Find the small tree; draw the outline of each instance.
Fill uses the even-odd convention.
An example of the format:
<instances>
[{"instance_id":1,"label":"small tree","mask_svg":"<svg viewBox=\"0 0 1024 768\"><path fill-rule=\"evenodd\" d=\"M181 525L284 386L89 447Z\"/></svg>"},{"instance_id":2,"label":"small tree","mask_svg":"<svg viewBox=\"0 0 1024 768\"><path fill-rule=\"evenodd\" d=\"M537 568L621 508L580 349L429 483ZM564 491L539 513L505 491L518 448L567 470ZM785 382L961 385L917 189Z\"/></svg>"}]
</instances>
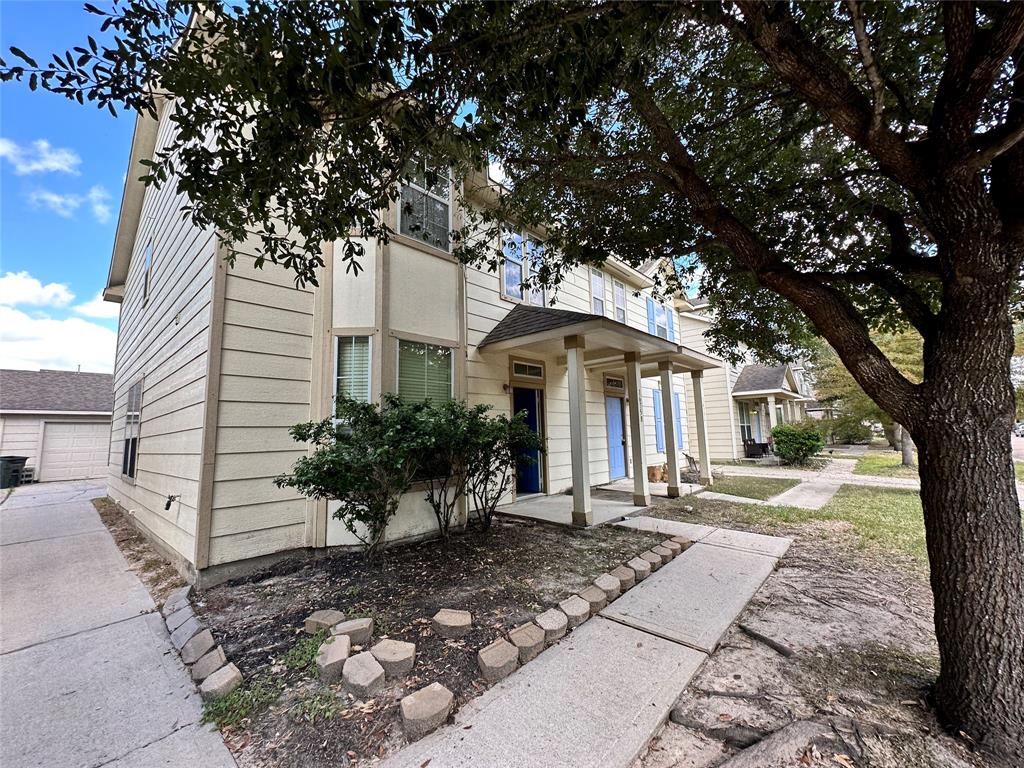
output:
<instances>
[{"instance_id":1,"label":"small tree","mask_svg":"<svg viewBox=\"0 0 1024 768\"><path fill-rule=\"evenodd\" d=\"M406 403L392 395L385 395L381 406L341 398L336 407L337 420L330 419L296 425L289 430L295 440L313 445L313 452L297 460L290 475L279 476L274 483L279 487L292 487L308 498L340 501L340 508L333 514L364 546L367 559L375 559L380 550L388 523L397 511L402 495L409 490L421 465L420 422L423 405Z\"/></svg>"},{"instance_id":2,"label":"small tree","mask_svg":"<svg viewBox=\"0 0 1024 768\"><path fill-rule=\"evenodd\" d=\"M798 424L782 424L770 430L774 441L774 452L787 464L803 465L824 447L824 441L819 431L814 425L807 423Z\"/></svg>"},{"instance_id":3,"label":"small tree","mask_svg":"<svg viewBox=\"0 0 1024 768\"><path fill-rule=\"evenodd\" d=\"M513 488L516 476L515 469L518 463L533 461L525 455L527 451L544 451L543 439L528 426L523 413L518 413L509 418L503 415L491 418L482 418L477 422L473 450L470 457L468 489L477 519L485 531L490 528L494 513L499 503Z\"/></svg>"},{"instance_id":4,"label":"small tree","mask_svg":"<svg viewBox=\"0 0 1024 768\"><path fill-rule=\"evenodd\" d=\"M479 405L471 408L461 401L449 401L436 404L429 404L424 409L420 425L424 458L421 474L428 483L427 500L435 514L442 540L449 541L452 522L456 519L460 501L465 497L469 471L468 467L480 424L489 406Z\"/></svg>"}]
</instances>

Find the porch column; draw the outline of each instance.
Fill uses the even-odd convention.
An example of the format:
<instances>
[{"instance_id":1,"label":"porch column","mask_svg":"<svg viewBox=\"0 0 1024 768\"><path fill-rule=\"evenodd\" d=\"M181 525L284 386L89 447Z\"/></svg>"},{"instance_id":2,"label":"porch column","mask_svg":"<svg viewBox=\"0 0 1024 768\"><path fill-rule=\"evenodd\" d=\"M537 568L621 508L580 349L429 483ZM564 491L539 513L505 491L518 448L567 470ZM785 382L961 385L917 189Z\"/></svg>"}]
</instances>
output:
<instances>
[{"instance_id":1,"label":"porch column","mask_svg":"<svg viewBox=\"0 0 1024 768\"><path fill-rule=\"evenodd\" d=\"M671 498L680 497L680 472L678 443L680 435L676 435L676 423L673 417L674 409L674 397L672 363L668 362L659 362L659 373L661 386L663 419L668 473L668 486L667 495Z\"/></svg>"},{"instance_id":2,"label":"porch column","mask_svg":"<svg viewBox=\"0 0 1024 768\"><path fill-rule=\"evenodd\" d=\"M703 391L703 370L691 371L695 410L695 419L698 447L700 480L701 484L709 487L713 485L711 470L705 414Z\"/></svg>"},{"instance_id":3,"label":"porch column","mask_svg":"<svg viewBox=\"0 0 1024 768\"><path fill-rule=\"evenodd\" d=\"M770 430L779 425L778 424L778 419L776 407L776 401L774 395L769 395L767 399L767 405Z\"/></svg>"},{"instance_id":4,"label":"porch column","mask_svg":"<svg viewBox=\"0 0 1024 768\"><path fill-rule=\"evenodd\" d=\"M646 446L642 417L642 410L640 366L640 354L633 352L628 352L624 355L626 371L626 389L629 413L631 458L633 467L633 477L634 481L633 502L635 506L649 506L651 501L647 471Z\"/></svg>"},{"instance_id":5,"label":"porch column","mask_svg":"<svg viewBox=\"0 0 1024 768\"><path fill-rule=\"evenodd\" d=\"M563 340L567 354L567 367L569 390L569 410L571 459L573 498L572 525L584 527L593 523L590 489L590 478L586 399L586 381L584 359L585 339L581 336L568 336Z\"/></svg>"}]
</instances>

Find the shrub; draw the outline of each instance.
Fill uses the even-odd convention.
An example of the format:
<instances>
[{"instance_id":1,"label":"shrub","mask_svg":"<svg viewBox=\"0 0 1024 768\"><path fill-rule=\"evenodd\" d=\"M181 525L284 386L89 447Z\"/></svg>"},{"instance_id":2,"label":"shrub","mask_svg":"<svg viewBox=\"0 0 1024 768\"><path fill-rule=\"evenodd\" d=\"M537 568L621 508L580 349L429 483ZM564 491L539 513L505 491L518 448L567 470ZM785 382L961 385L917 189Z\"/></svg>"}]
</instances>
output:
<instances>
[{"instance_id":1,"label":"shrub","mask_svg":"<svg viewBox=\"0 0 1024 768\"><path fill-rule=\"evenodd\" d=\"M451 525L456 518L461 500L465 497L470 463L480 425L489 406L480 405L472 408L460 401L447 401L436 404L429 404L424 408L420 427L422 431L422 444L425 457L421 474L428 484L427 500L435 514L442 540L448 541Z\"/></svg>"},{"instance_id":2,"label":"shrub","mask_svg":"<svg viewBox=\"0 0 1024 768\"><path fill-rule=\"evenodd\" d=\"M859 444L871 442L872 436L871 429L855 416L840 416L822 424L823 428L827 429L833 443L844 444Z\"/></svg>"},{"instance_id":3,"label":"shrub","mask_svg":"<svg viewBox=\"0 0 1024 768\"><path fill-rule=\"evenodd\" d=\"M380 405L359 402L345 398L339 400L336 407L336 418L296 425L290 430L294 440L312 444L314 452L297 460L291 474L275 478L277 487L292 487L309 498L335 500L341 504L334 515L364 545L367 558L372 560L379 552L387 525L397 511L402 495L408 491L421 467L423 452L421 422L425 405L405 402L393 395L385 395Z\"/></svg>"},{"instance_id":4,"label":"shrub","mask_svg":"<svg viewBox=\"0 0 1024 768\"><path fill-rule=\"evenodd\" d=\"M806 422L797 424L782 424L772 429L772 435L774 442L774 451L786 464L805 465L811 457L823 448L824 442L820 432L815 425Z\"/></svg>"},{"instance_id":5,"label":"shrub","mask_svg":"<svg viewBox=\"0 0 1024 768\"><path fill-rule=\"evenodd\" d=\"M497 505L514 487L517 463L528 460L522 454L527 451L543 449L543 439L530 429L525 420L524 414L518 413L509 418L504 416L480 419L476 426L475 437L469 463L468 491L472 500L475 514L483 530L489 530Z\"/></svg>"}]
</instances>

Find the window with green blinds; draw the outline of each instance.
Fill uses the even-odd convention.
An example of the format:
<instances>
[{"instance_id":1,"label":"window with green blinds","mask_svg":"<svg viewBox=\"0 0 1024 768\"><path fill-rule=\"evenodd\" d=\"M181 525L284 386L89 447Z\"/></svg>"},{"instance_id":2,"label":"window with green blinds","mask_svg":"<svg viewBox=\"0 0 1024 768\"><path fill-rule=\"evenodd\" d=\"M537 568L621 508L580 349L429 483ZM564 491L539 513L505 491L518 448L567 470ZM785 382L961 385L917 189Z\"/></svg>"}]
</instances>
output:
<instances>
[{"instance_id":1,"label":"window with green blinds","mask_svg":"<svg viewBox=\"0 0 1024 768\"><path fill-rule=\"evenodd\" d=\"M337 362L336 379L336 394L339 398L343 396L362 402L370 402L370 338L366 336L339 336L336 340L336 358Z\"/></svg>"},{"instance_id":2,"label":"window with green blinds","mask_svg":"<svg viewBox=\"0 0 1024 768\"><path fill-rule=\"evenodd\" d=\"M434 400L435 401L448 400L452 398L452 352L450 348L436 345L400 340L399 345L398 374L398 394L401 398L412 401Z\"/></svg>"}]
</instances>

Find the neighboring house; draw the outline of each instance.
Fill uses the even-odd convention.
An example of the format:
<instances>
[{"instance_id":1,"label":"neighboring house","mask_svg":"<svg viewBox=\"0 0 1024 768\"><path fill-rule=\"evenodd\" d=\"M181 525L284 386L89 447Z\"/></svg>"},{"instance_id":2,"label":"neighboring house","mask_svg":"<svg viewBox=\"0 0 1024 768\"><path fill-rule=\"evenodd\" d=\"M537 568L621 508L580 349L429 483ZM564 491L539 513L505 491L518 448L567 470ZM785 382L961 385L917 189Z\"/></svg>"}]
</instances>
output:
<instances>
[{"instance_id":1,"label":"neighboring house","mask_svg":"<svg viewBox=\"0 0 1024 768\"><path fill-rule=\"evenodd\" d=\"M447 234L458 217L451 184L405 186L401 202L386 213L396 234L388 244L369 240L358 277L335 265L334 247L326 243L319 288L296 288L290 271L270 265L260 271L244 256L228 269L214 232L196 229L178 213L185 201L170 184L159 190L142 186L140 164L168 142L172 104L164 104L160 119L138 118L105 297L122 303L116 362L109 492L189 577L211 583L284 552L356 543L325 502L311 501L272 484L307 448L293 441L287 429L295 423L330 416L336 393L374 401L387 391L409 398L458 398L492 405L496 414L523 410L548 447L542 461L519 472L516 497L572 491L573 519L578 525L592 522L590 487L631 476L636 503L649 501L648 467L666 464L679 468L682 449L701 457L701 475L711 472L701 405L702 371L714 372L719 362L702 352L681 346L677 310L650 297L651 278L611 258L602 269L580 269L566 276L556 296L522 287L544 249L533 233L510 228L505 238L506 258L499 273L464 266L451 256ZM436 524L421 489L407 495L386 534L391 542L432 535ZM479 200L496 193L493 181L466 179Z\"/></svg>"},{"instance_id":2,"label":"neighboring house","mask_svg":"<svg viewBox=\"0 0 1024 768\"><path fill-rule=\"evenodd\" d=\"M114 378L109 374L48 370L35 371L15 370L0 370L0 454L27 457L26 468L33 468L36 481L75 480L106 477L109 457Z\"/></svg>"},{"instance_id":3,"label":"neighboring house","mask_svg":"<svg viewBox=\"0 0 1024 768\"><path fill-rule=\"evenodd\" d=\"M705 373L705 400L711 460L736 460L751 455L759 455L762 449L750 447L752 443L762 447L769 442L771 428L779 424L799 421L807 417L806 405L813 402L812 391L803 364L768 366L753 364L733 365L720 360L720 366ZM703 298L678 299L681 329L680 339L683 344L710 355L704 335L713 319Z\"/></svg>"}]
</instances>

